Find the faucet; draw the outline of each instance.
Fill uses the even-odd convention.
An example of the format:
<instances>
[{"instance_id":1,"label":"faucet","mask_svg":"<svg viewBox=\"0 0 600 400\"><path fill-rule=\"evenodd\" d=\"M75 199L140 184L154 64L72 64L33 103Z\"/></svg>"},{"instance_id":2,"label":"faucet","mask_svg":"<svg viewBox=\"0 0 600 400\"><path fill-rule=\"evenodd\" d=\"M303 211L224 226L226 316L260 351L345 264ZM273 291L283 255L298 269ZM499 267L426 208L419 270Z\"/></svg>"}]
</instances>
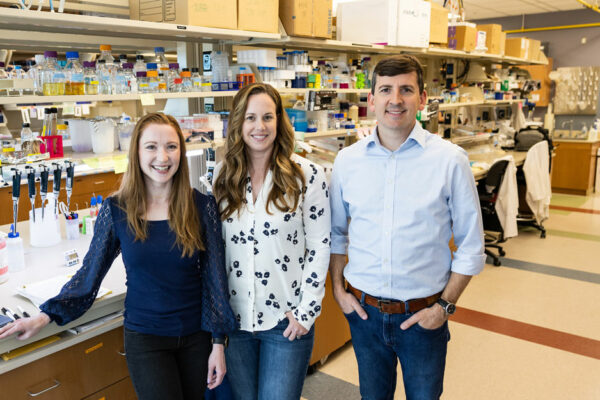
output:
<instances>
[{"instance_id":1,"label":"faucet","mask_svg":"<svg viewBox=\"0 0 600 400\"><path fill-rule=\"evenodd\" d=\"M570 138L572 135L572 130L573 122L574 122L572 118L571 120L567 120L562 122L561 124L561 128L563 128L564 130L565 124L569 123L569 133L568 137ZM562 132L559 136L559 137L563 137Z\"/></svg>"}]
</instances>

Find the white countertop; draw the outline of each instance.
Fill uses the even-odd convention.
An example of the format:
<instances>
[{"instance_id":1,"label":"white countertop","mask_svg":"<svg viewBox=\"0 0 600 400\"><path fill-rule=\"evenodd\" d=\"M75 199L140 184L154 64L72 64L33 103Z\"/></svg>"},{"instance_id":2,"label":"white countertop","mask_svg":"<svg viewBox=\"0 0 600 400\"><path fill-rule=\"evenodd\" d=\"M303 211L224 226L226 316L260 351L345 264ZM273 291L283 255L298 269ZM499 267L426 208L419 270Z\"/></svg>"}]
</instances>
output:
<instances>
[{"instance_id":1,"label":"white countertop","mask_svg":"<svg viewBox=\"0 0 600 400\"><path fill-rule=\"evenodd\" d=\"M20 285L39 281L63 274L75 273L80 266L90 244L91 236L82 236L77 240L65 240L64 219L60 216L62 241L54 246L45 248L38 248L29 246L29 222L25 221L18 224L18 230L24 242L26 267L22 272L10 273L8 281L0 285L0 306L8 307L18 313L18 305L33 316L39 312L30 301L16 294L14 289ZM77 326L123 309L126 290L126 284L125 271L120 255L115 261L101 285L113 292L96 301L84 315L71 323L64 326L59 326L54 323L49 324L37 335L33 338L23 341L18 340L13 337L0 340L0 354L10 351L27 344L64 331L72 327ZM0 374L1 374L104 332L122 325L122 317L100 327L79 335L63 334L61 340L27 354L8 361L0 360ZM80 261L78 265L71 267L64 267L64 252L76 248ZM0 226L2 232L8 232L8 225Z\"/></svg>"}]
</instances>

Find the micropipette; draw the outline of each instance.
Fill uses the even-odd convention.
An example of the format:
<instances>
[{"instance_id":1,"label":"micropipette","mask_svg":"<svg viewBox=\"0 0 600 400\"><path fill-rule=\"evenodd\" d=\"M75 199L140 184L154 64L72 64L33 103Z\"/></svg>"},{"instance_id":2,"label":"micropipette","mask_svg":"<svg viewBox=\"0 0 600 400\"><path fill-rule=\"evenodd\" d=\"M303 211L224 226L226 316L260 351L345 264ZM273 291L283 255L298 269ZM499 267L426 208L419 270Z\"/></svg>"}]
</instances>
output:
<instances>
[{"instance_id":1,"label":"micropipette","mask_svg":"<svg viewBox=\"0 0 600 400\"><path fill-rule=\"evenodd\" d=\"M14 173L12 183L13 183L12 188L13 211L14 229L15 233L17 230L18 208L18 204L20 195L21 177L21 171L16 168L10 168Z\"/></svg>"},{"instance_id":2,"label":"micropipette","mask_svg":"<svg viewBox=\"0 0 600 400\"><path fill-rule=\"evenodd\" d=\"M34 168L30 166L26 166L27 171L28 191L29 198L30 198L32 213L33 222L35 223L35 199L36 195L35 178L35 170Z\"/></svg>"},{"instance_id":3,"label":"micropipette","mask_svg":"<svg viewBox=\"0 0 600 400\"><path fill-rule=\"evenodd\" d=\"M44 215L45 203L47 197L48 189L48 182L49 172L46 166L42 164L42 169L40 173L41 182L40 183L40 194L42 202L42 220L44 219Z\"/></svg>"},{"instance_id":4,"label":"micropipette","mask_svg":"<svg viewBox=\"0 0 600 400\"><path fill-rule=\"evenodd\" d=\"M65 164L67 165L66 170L66 184L67 202L67 206L69 213L70 211L70 201L72 193L73 184L74 178L74 167L72 162L66 161Z\"/></svg>"},{"instance_id":5,"label":"micropipette","mask_svg":"<svg viewBox=\"0 0 600 400\"><path fill-rule=\"evenodd\" d=\"M53 172L54 181L53 184L53 192L55 199L54 215L57 216L58 214L58 206L60 190L62 170L60 165L56 163L52 164L56 166Z\"/></svg>"}]
</instances>

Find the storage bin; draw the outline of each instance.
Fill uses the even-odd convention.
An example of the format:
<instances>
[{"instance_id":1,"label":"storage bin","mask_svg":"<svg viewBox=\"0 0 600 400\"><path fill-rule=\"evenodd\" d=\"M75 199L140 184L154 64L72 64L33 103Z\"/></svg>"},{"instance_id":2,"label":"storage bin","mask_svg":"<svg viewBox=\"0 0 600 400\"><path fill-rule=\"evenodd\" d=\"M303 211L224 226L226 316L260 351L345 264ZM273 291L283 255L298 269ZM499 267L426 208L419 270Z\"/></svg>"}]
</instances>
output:
<instances>
[{"instance_id":1,"label":"storage bin","mask_svg":"<svg viewBox=\"0 0 600 400\"><path fill-rule=\"evenodd\" d=\"M115 143L116 127L113 121L109 119L104 119L102 120L95 120L92 124L93 128L92 137L92 147L94 153L112 153L115 149Z\"/></svg>"},{"instance_id":2,"label":"storage bin","mask_svg":"<svg viewBox=\"0 0 600 400\"><path fill-rule=\"evenodd\" d=\"M92 130L91 121L83 119L70 119L68 125L69 133L71 140L71 144L73 152L92 152L92 138L91 134Z\"/></svg>"}]
</instances>

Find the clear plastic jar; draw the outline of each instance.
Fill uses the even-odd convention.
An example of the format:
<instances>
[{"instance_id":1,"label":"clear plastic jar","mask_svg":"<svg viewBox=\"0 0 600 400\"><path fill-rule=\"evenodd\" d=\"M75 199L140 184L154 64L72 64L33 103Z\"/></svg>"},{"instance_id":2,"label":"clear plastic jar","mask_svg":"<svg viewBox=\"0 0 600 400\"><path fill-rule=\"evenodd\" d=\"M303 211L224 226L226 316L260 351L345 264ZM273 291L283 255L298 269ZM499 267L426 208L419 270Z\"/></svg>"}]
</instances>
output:
<instances>
[{"instance_id":1,"label":"clear plastic jar","mask_svg":"<svg viewBox=\"0 0 600 400\"><path fill-rule=\"evenodd\" d=\"M85 95L84 70L82 66L79 61L79 53L75 51L66 53L67 63L65 70L65 73L67 80L65 87L65 95Z\"/></svg>"},{"instance_id":2,"label":"clear plastic jar","mask_svg":"<svg viewBox=\"0 0 600 400\"><path fill-rule=\"evenodd\" d=\"M59 66L57 60L57 51L47 51L44 53L45 61L42 71L43 94L47 96L56 96L65 94L65 85L66 81L65 74Z\"/></svg>"},{"instance_id":3,"label":"clear plastic jar","mask_svg":"<svg viewBox=\"0 0 600 400\"><path fill-rule=\"evenodd\" d=\"M95 62L83 62L84 72L84 93L87 95L97 95L99 91L99 83L95 68Z\"/></svg>"}]
</instances>

